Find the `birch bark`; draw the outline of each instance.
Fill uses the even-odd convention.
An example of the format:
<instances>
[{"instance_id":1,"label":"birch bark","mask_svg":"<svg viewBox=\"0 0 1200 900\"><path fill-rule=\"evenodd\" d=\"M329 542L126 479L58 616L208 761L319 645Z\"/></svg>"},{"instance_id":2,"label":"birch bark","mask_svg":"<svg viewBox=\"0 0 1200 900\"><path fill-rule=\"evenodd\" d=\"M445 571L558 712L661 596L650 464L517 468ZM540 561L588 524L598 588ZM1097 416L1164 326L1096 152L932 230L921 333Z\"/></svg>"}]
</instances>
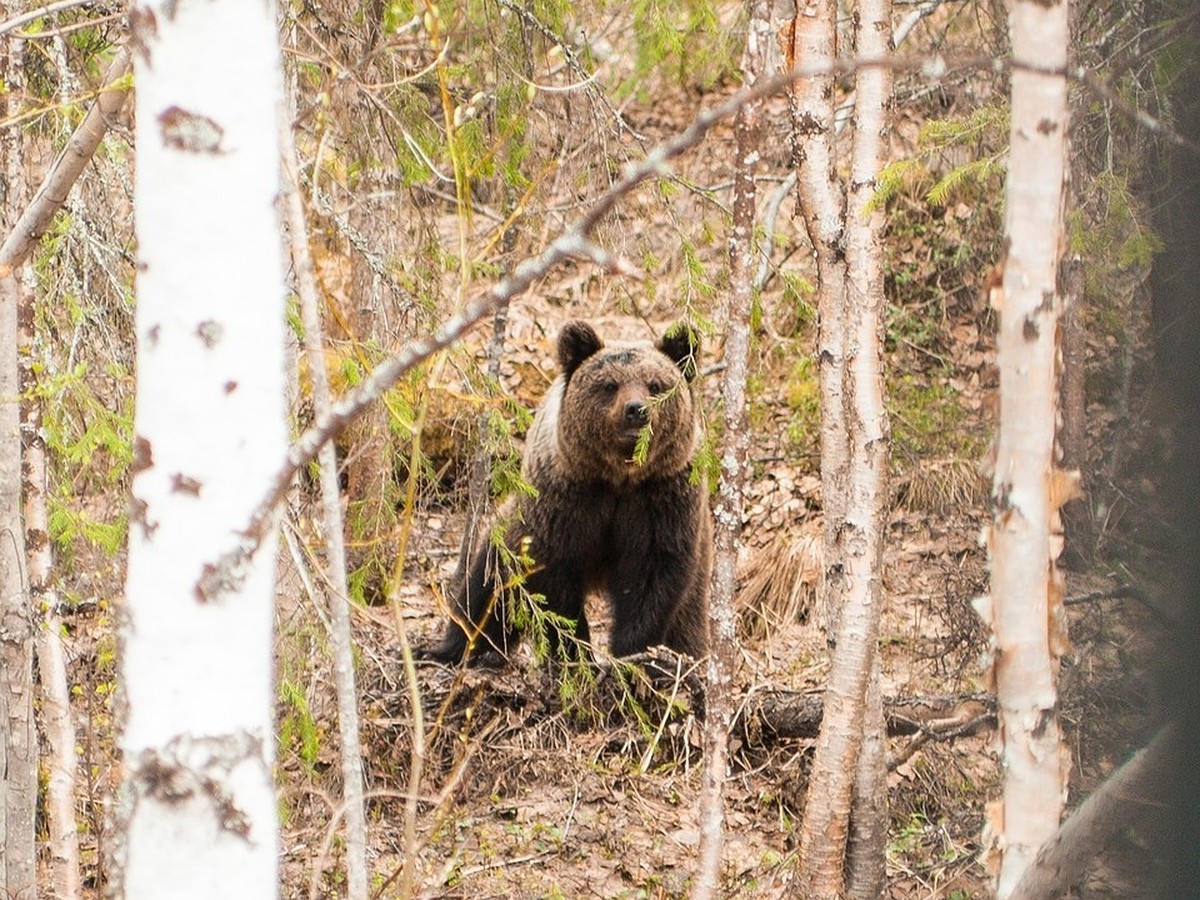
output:
<instances>
[{"instance_id":1,"label":"birch bark","mask_svg":"<svg viewBox=\"0 0 1200 900\"><path fill-rule=\"evenodd\" d=\"M20 391L17 354L20 287L15 270L0 267L0 894L20 900L32 900L36 895L36 868L34 830L37 795L37 751L33 712L33 621L27 589L24 530L22 519L21 480ZM20 129L13 128L1 138L4 195L0 210L18 210L24 199L24 163ZM7 89L0 94L0 118L9 119L19 110L10 108L21 95L21 41L6 42L0 61L0 74ZM4 225L13 225L6 212Z\"/></svg>"},{"instance_id":2,"label":"birch bark","mask_svg":"<svg viewBox=\"0 0 1200 900\"><path fill-rule=\"evenodd\" d=\"M243 564L226 572L219 593L206 589L214 563L237 544L254 505L286 455L283 264L279 234L281 72L274 4L221 0L195 5L156 0L131 7L139 136L134 214L138 241L137 382L131 519L121 673L126 709L119 740L125 766L119 817L125 840L113 863L117 897L269 898L277 895L278 820L272 780L272 636L276 535L273 527Z\"/></svg>"},{"instance_id":3,"label":"birch bark","mask_svg":"<svg viewBox=\"0 0 1200 900\"><path fill-rule=\"evenodd\" d=\"M754 100L741 107L734 120L737 157L735 164L732 226L730 238L730 292L726 311L725 370L722 384L723 424L720 477L715 512L713 580L709 606L710 651L706 667L706 706L705 729L706 764L700 808L701 836L698 877L692 894L693 900L703 900L720 895L721 860L724 841L724 784L728 762L728 744L733 712L732 680L736 649L734 601L736 590L737 560L743 521L743 497L749 441L746 394L755 255L756 192L755 174L760 156L762 100ZM743 75L749 88L766 74L773 0L749 0L747 41L743 58Z\"/></svg>"},{"instance_id":4,"label":"birch bark","mask_svg":"<svg viewBox=\"0 0 1200 900\"><path fill-rule=\"evenodd\" d=\"M798 176L798 203L813 249L817 272L818 341L817 346L821 415L820 446L825 562L818 614L822 626L832 638L844 583L837 536L844 519L844 485L847 477L849 448L845 441L844 400L846 265L843 248L846 205L836 168L833 77L826 75L796 80L791 95L794 146L793 157ZM834 0L814 0L797 9L785 54L790 67L836 58L836 26L837 6Z\"/></svg>"},{"instance_id":5,"label":"birch bark","mask_svg":"<svg viewBox=\"0 0 1200 900\"><path fill-rule=\"evenodd\" d=\"M1062 546L1059 507L1070 495L1073 481L1055 467L1056 361L1060 300L1057 283L1062 235L1061 219L1066 159L1067 99L1063 69L1067 63L1068 11L1066 0L1016 0L1010 6L1009 23L1013 49L1012 110L1005 230L1008 251L1000 287L991 296L998 313L997 357L1000 379L1000 421L988 543L991 561L991 596L980 605L993 630L1003 776L1002 796L988 812L999 855L998 898L1008 898L1041 846L1056 832L1066 796L1068 757L1062 742L1056 708L1058 661L1066 646L1061 577L1054 564Z\"/></svg>"},{"instance_id":6,"label":"birch bark","mask_svg":"<svg viewBox=\"0 0 1200 900\"><path fill-rule=\"evenodd\" d=\"M883 363L885 299L883 265L883 211L873 205L879 171L886 162L892 83L891 68L870 65L857 71L846 232L847 282L847 312L853 330L847 364L849 440L852 481L846 561L850 587L842 603L861 612L861 630L839 633L839 653L845 640L861 647L864 683L863 709L846 860L847 897L869 900L882 896L886 882L885 860L888 824L886 748L878 638L883 586L883 546L890 504L889 477L890 425L886 408ZM854 42L859 59L883 59L892 49L891 0L859 0Z\"/></svg>"},{"instance_id":7,"label":"birch bark","mask_svg":"<svg viewBox=\"0 0 1200 900\"><path fill-rule=\"evenodd\" d=\"M822 616L834 645L823 720L807 794L801 833L798 890L800 896L875 897L883 890L887 818L882 709L877 641L882 588L882 543L887 514L889 426L884 402L882 361L883 289L879 212L870 208L885 150L886 108L890 98L891 73L880 66L857 70L852 154L847 188L843 188L836 171L832 80L799 81L792 96L800 204L815 254L818 274L818 356L821 398L822 497L825 520L825 575L821 593ZM833 58L836 52L836 7L825 0L818 0L799 10L792 27L792 64ZM880 59L890 50L890 1L863 0L855 17L855 43L859 58Z\"/></svg>"}]
</instances>

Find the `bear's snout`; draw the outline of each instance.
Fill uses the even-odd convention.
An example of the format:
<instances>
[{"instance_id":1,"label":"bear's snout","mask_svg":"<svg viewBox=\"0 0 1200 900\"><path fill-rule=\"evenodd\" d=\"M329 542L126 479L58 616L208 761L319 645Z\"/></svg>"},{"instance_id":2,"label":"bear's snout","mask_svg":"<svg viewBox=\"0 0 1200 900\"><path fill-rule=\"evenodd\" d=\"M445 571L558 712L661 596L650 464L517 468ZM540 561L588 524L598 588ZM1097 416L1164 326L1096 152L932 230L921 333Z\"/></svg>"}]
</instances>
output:
<instances>
[{"instance_id":1,"label":"bear's snout","mask_svg":"<svg viewBox=\"0 0 1200 900\"><path fill-rule=\"evenodd\" d=\"M626 403L624 410L624 418L627 425L639 427L645 426L649 422L650 414L648 405L641 401L631 401Z\"/></svg>"}]
</instances>

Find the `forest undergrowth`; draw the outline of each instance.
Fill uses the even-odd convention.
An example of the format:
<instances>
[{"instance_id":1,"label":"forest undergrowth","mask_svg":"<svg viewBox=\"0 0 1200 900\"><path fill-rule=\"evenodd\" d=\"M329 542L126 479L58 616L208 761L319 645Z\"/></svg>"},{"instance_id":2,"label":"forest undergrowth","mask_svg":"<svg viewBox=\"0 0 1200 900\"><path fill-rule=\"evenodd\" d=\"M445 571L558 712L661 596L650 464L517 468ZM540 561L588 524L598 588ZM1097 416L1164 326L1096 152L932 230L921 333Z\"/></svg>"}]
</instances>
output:
<instances>
[{"instance_id":1,"label":"forest undergrowth","mask_svg":"<svg viewBox=\"0 0 1200 900\"><path fill-rule=\"evenodd\" d=\"M418 645L438 634L468 527L487 529L499 497L514 487L528 417L554 376L553 339L566 320L584 317L609 336L651 337L686 313L706 330L699 385L709 430L716 428L721 350L712 317L725 284L732 133L722 127L660 181L636 191L601 228L596 239L637 266L640 278L606 276L584 261L564 268L507 309L500 353L486 326L403 381L340 441L369 812L369 864L377 896L395 896L409 855L421 897L686 897L699 844L702 678L687 662L658 656L633 669L599 656L597 666L539 666L526 650L503 669L416 668L416 707L397 630ZM538 4L539 16L500 0L505 26L485 41L462 20L395 16L385 54L367 24L314 8L297 17L290 62L314 258L327 304L328 368L336 391L351 388L380 360L555 236L631 160L736 89L735 47L705 37L737 30L705 3L688 3L686 27L655 27L650 6L606 11L585 40L552 41L573 25L557 4ZM878 197L888 212L886 369L893 434L891 511L885 551L883 674L894 732L889 739L889 896L975 898L991 895L980 855L985 806L998 790L996 740L985 674L986 632L971 604L988 586L981 532L986 522L997 382L988 287L999 258L1007 113L1001 76L963 71L934 84L912 75L898 80L891 157ZM751 378L752 478L747 487L739 600L738 717L727 798L726 897L782 897L790 887L812 735L780 726L770 707L820 696L829 656L818 597L821 563L813 265L787 180L791 157L785 100L770 104L759 191L764 255L757 301ZM1105 170L1079 182L1071 242L1086 261L1086 430L1077 453L1089 482L1087 525L1068 559L1067 602L1073 646L1061 676L1061 716L1072 755L1072 802L1084 796L1146 739L1155 717L1154 648L1172 622L1153 577L1162 545L1153 467L1167 438L1150 427L1147 272L1155 247L1132 177L1097 148L1138 141L1082 116L1079 166ZM119 780L114 748L115 621L120 618L132 382L131 261L123 218L128 196L128 122L117 130L38 256L43 391L61 400L46 425L57 487L51 509L84 779L80 817L90 889L104 886L106 808ZM342 893L337 724L315 480L303 478L284 515L277 626L278 766L285 898L328 897ZM1004 46L989 4L948 5L913 30L915 44ZM1074 897L1138 897L1148 862L1141 835L1130 828ZM296 429L312 419L304 361L295 370ZM449 33L459 40L452 63L432 52ZM635 27L644 38L623 54L619 36ZM589 615L604 646L604 610ZM81 42L70 61L91 59Z\"/></svg>"}]
</instances>

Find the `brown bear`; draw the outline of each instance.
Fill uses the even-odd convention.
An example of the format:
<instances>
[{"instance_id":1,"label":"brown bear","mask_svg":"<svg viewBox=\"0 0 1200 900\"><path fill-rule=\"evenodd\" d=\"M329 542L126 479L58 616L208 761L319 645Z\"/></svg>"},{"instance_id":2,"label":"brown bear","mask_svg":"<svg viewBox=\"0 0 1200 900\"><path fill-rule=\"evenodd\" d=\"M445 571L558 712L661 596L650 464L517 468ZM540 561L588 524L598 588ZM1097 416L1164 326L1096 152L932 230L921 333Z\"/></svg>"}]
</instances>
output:
<instances>
[{"instance_id":1,"label":"brown bear","mask_svg":"<svg viewBox=\"0 0 1200 900\"><path fill-rule=\"evenodd\" d=\"M700 432L692 391L699 337L689 326L675 325L657 345L648 342L604 344L589 324L576 320L563 327L556 345L562 374L553 382L527 436L522 472L537 494L518 498L510 508L504 554L489 542L478 554L455 599L454 609L441 643L420 655L450 663L493 651L506 655L521 637L512 608L496 588L519 582L527 593L544 598L544 609L558 618L545 630L550 656L578 656L578 642L590 638L583 604L591 592L605 596L612 607L611 653L620 658L660 644L697 658L707 651L707 600L711 563L711 525L706 488L693 480L691 471Z\"/></svg>"}]
</instances>

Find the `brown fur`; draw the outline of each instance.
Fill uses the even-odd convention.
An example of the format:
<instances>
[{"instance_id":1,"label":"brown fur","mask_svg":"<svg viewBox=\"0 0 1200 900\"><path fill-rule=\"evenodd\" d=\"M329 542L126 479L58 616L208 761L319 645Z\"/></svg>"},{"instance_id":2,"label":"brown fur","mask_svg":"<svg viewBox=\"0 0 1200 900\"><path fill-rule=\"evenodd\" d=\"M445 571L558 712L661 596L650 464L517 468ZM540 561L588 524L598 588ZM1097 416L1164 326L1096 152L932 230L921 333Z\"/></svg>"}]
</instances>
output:
<instances>
[{"instance_id":1,"label":"brown fur","mask_svg":"<svg viewBox=\"0 0 1200 900\"><path fill-rule=\"evenodd\" d=\"M577 321L565 325L557 343L562 375L553 383L528 435L524 472L538 496L518 500L505 542L511 548L525 547L534 563L523 579L527 592L544 596L547 609L575 623L575 636L586 641L589 635L583 604L588 593L605 594L614 611L610 647L615 656L627 656L659 643L699 658L707 651L707 596L711 559L711 526L705 489L691 482L691 467L697 444L698 425L690 381L695 371L696 335L686 327L675 327L661 342L604 345L589 324ZM495 587L514 574L498 565L499 553L491 546L482 549L456 598L455 612L440 645L424 654L448 662L491 649L506 654L520 637L507 621ZM652 432L644 462L634 462L639 434L648 426ZM551 628L552 651L559 645Z\"/></svg>"}]
</instances>

